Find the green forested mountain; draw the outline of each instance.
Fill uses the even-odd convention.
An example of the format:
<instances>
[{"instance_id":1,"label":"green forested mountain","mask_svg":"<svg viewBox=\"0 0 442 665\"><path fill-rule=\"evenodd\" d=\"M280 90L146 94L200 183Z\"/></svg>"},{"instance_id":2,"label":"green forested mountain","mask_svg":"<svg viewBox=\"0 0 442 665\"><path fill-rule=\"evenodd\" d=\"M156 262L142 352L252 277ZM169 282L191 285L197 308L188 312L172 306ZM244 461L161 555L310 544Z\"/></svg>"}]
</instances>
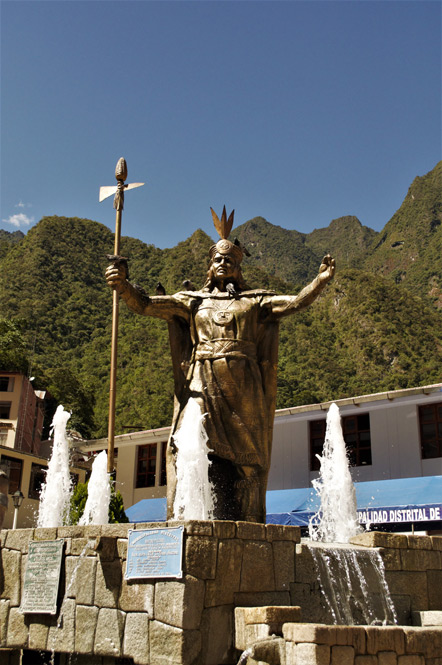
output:
<instances>
[{"instance_id":1,"label":"green forested mountain","mask_svg":"<svg viewBox=\"0 0 442 665\"><path fill-rule=\"evenodd\" d=\"M430 298L438 307L442 307L442 162L439 162L431 172L424 176L415 178L400 208L386 225L374 242L364 264L365 268L383 275L388 279L407 288L413 292Z\"/></svg>"},{"instance_id":2,"label":"green forested mountain","mask_svg":"<svg viewBox=\"0 0 442 665\"><path fill-rule=\"evenodd\" d=\"M251 287L268 288L287 293L295 292L315 276L321 259L328 250L338 258L336 277L310 309L282 322L278 384L278 408L440 381L442 361L442 309L438 309L441 290L441 202L441 164L429 174L414 181L401 208L379 234L362 226L355 216L333 220L329 227L304 234L279 228L258 217L233 230L252 255L243 261L245 278ZM17 242L7 238L2 246L0 280L0 363L3 368L23 367L25 354L37 387L48 389L56 402L74 411L69 425L88 437L106 435L110 355L111 294L102 277L107 263L106 254L113 251L113 235L107 227L86 219L45 217ZM173 385L167 327L164 322L134 315L123 304L120 309L120 322L116 425L118 433L134 429L159 427L171 423ZM121 253L129 257L130 279L152 293L159 280L170 294L180 289L183 279L189 279L199 288L204 282L207 266L207 250L214 241L199 229L190 238L173 248L162 250L132 238L122 238Z\"/></svg>"}]
</instances>

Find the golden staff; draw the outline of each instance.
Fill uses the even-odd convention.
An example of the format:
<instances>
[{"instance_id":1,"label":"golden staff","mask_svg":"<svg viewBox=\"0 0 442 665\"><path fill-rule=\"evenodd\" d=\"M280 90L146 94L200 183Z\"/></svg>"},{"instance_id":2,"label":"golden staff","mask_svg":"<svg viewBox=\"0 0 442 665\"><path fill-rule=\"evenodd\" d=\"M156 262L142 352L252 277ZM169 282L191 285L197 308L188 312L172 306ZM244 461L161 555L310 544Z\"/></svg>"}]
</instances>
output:
<instances>
[{"instance_id":1,"label":"golden staff","mask_svg":"<svg viewBox=\"0 0 442 665\"><path fill-rule=\"evenodd\" d=\"M125 261L124 257L120 256L121 223L122 213L124 206L124 191L144 185L144 183L123 184L127 177L127 165L125 160L122 156L117 163L115 173L117 185L100 187L99 200L100 202L112 195L115 194L113 206L116 210L116 221L114 247L114 255L107 257L117 265ZM108 442L108 462L107 469L108 473L112 473L114 469L114 454L115 420L116 386L117 358L118 330L119 308L119 296L118 291L114 288L113 296L112 336L111 343L111 359L109 405Z\"/></svg>"}]
</instances>

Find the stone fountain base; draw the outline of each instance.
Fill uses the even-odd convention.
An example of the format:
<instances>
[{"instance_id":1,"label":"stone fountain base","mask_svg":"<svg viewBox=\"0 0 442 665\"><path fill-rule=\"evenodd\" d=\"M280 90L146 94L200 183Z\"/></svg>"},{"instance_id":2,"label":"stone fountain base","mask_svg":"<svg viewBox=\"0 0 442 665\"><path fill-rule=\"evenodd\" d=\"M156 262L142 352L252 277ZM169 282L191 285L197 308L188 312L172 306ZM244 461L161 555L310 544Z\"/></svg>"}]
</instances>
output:
<instances>
[{"instance_id":1,"label":"stone fountain base","mask_svg":"<svg viewBox=\"0 0 442 665\"><path fill-rule=\"evenodd\" d=\"M282 648L273 646L269 659L258 657L258 661L310 665L369 665L393 663L399 665L441 665L434 654L442 628L317 626L318 622L331 623L310 549L300 543L299 528L238 522L192 522L184 522L183 579L125 581L128 529L164 528L165 524L150 524L24 529L1 532L0 607L0 664L17 665L20 652L24 650L23 664L41 662L31 658L39 651L57 655L55 661L63 665L67 654L70 665L130 665L219 665L237 662L240 651L272 635L292 646ZM375 547L383 559L394 606L401 623L411 623L416 613L442 611L442 538L411 537L375 533L362 535L352 547L357 550ZM54 540L60 537L65 541L57 612L56 616L21 613L20 606L30 540ZM381 660L382 635L393 635L392 630L403 630L396 652L398 660ZM422 645L427 640L431 648L412 651L408 644ZM355 660L335 659L350 655L350 646ZM375 655L369 644L381 645ZM248 624L242 608L248 608ZM235 607L237 616L235 637Z\"/></svg>"}]
</instances>

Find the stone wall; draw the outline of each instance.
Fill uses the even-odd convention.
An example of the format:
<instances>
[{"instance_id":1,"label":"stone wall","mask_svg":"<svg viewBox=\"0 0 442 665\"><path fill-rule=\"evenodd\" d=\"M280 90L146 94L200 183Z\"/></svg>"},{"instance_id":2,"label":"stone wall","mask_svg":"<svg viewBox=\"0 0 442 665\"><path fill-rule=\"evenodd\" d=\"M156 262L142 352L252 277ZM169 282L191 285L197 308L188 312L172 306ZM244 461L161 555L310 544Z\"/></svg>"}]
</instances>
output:
<instances>
[{"instance_id":1,"label":"stone wall","mask_svg":"<svg viewBox=\"0 0 442 665\"><path fill-rule=\"evenodd\" d=\"M316 624L294 623L292 618L283 610L287 608L262 608L236 608L235 613L236 635L236 646L241 651L248 649L250 656L246 665L266 664L295 665L442 665L442 627L423 628L391 626L382 627L372 626L329 626Z\"/></svg>"},{"instance_id":2,"label":"stone wall","mask_svg":"<svg viewBox=\"0 0 442 665\"><path fill-rule=\"evenodd\" d=\"M397 623L403 625L411 625L413 613L428 610L442 610L442 536L410 536L376 532L368 532L352 539L350 547L344 547L347 552L357 552L363 561L364 550L368 555L378 553L382 559L386 582L397 617ZM315 623L331 623L335 622L323 592L327 591L325 582L320 579L314 557L314 550L303 543L297 546L295 581L291 585L291 604L302 606L303 621ZM355 573L356 578L362 573L367 576L367 581L376 612L376 600L381 617L384 592L379 589L376 597L377 573L362 565ZM358 586L356 581L349 593L355 596L355 604L361 599L357 598ZM328 546L324 545L321 549L327 550ZM366 623L362 620L355 623ZM344 569L339 575L344 575Z\"/></svg>"},{"instance_id":3,"label":"stone wall","mask_svg":"<svg viewBox=\"0 0 442 665\"><path fill-rule=\"evenodd\" d=\"M151 524L68 527L53 529L23 529L1 532L0 607L0 648L27 649L91 655L97 658L132 658L134 663L157 665L197 664L212 665L236 662L233 640L235 606L290 605L290 585L294 580L296 543L300 541L300 531L296 527L215 521L179 523L185 527L182 579L130 581L124 580L126 561L128 528L164 528L165 524ZM19 608L30 540L53 540L58 537L65 540L58 616L21 613Z\"/></svg>"}]
</instances>

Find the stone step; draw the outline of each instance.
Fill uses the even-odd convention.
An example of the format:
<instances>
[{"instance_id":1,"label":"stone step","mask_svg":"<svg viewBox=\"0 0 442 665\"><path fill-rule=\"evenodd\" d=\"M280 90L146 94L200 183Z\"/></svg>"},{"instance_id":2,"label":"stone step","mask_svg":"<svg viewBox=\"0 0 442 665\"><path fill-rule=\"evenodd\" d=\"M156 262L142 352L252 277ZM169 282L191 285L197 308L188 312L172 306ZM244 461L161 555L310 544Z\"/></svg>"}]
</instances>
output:
<instances>
[{"instance_id":1,"label":"stone step","mask_svg":"<svg viewBox=\"0 0 442 665\"><path fill-rule=\"evenodd\" d=\"M414 611L412 614L412 621L414 626L442 626L442 611L432 610L430 611Z\"/></svg>"}]
</instances>

